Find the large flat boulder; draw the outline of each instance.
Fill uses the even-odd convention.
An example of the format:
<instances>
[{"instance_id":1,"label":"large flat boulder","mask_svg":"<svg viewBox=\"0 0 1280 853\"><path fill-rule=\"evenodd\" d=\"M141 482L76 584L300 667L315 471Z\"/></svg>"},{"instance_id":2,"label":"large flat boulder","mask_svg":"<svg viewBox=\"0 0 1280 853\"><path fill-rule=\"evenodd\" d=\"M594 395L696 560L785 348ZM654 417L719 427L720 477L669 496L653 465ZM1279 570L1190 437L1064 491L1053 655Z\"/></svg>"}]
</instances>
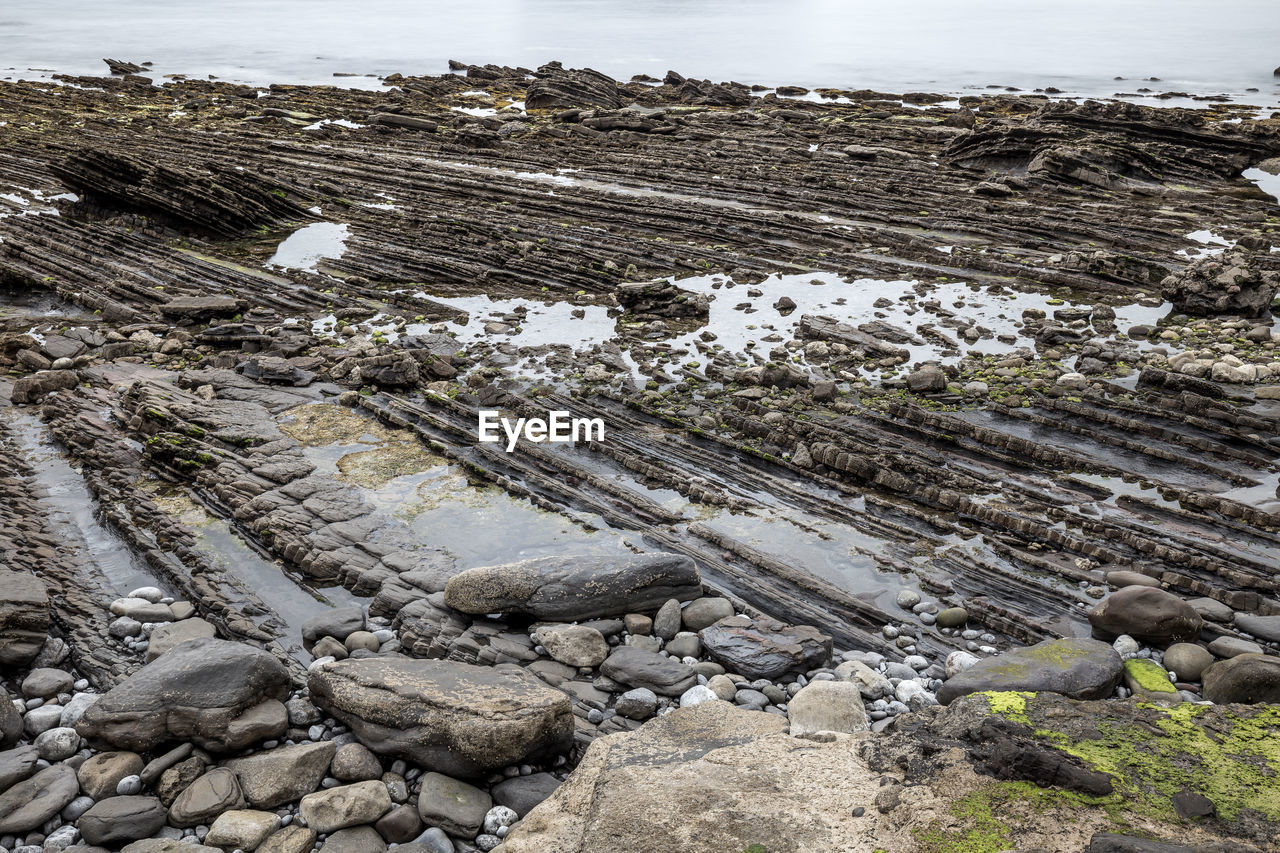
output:
<instances>
[{"instance_id":1,"label":"large flat boulder","mask_svg":"<svg viewBox=\"0 0 1280 853\"><path fill-rule=\"evenodd\" d=\"M1275 751L1261 745L1274 725L1275 710L1264 706L1162 706L1147 702L1077 701L1052 693L995 693L966 696L945 707L927 707L876 735L828 733L799 738L786 734L787 719L714 702L678 709L633 731L594 739L575 771L510 831L500 849L505 853L537 853L770 851L1085 850L1093 833L1114 829L1118 818L1148 837L1176 837L1191 850L1272 850L1279 813ZM1179 820L1172 802L1184 790L1209 798L1217 812L1211 820Z\"/></svg>"},{"instance_id":2,"label":"large flat boulder","mask_svg":"<svg viewBox=\"0 0 1280 853\"><path fill-rule=\"evenodd\" d=\"M240 750L266 737L281 735L288 724L282 701L289 694L289 676L283 665L268 652L240 643L214 639L197 639L178 645L116 686L86 710L75 727L82 736L123 749L146 752L167 741L189 741L214 753Z\"/></svg>"},{"instance_id":3,"label":"large flat boulder","mask_svg":"<svg viewBox=\"0 0 1280 853\"><path fill-rule=\"evenodd\" d=\"M33 574L0 569L0 667L16 667L30 664L45 643L50 622L48 598L44 583Z\"/></svg>"},{"instance_id":4,"label":"large flat boulder","mask_svg":"<svg viewBox=\"0 0 1280 853\"><path fill-rule=\"evenodd\" d=\"M307 682L312 702L351 727L359 740L375 752L402 757L450 775L474 776L534 758L566 751L571 743L574 726L569 698L513 665L482 667L452 661L381 657L345 660L326 664L312 671Z\"/></svg>"},{"instance_id":5,"label":"large flat boulder","mask_svg":"<svg viewBox=\"0 0 1280 853\"><path fill-rule=\"evenodd\" d=\"M937 694L938 701L944 705L968 694L987 691L1044 691L1062 694L1075 699L1101 699L1111 695L1124 672L1123 661L1110 645L1096 640L1071 638L1045 641L1029 647L1015 649L995 657L986 658L947 680Z\"/></svg>"},{"instance_id":6,"label":"large flat boulder","mask_svg":"<svg viewBox=\"0 0 1280 853\"><path fill-rule=\"evenodd\" d=\"M445 602L452 608L471 615L523 613L544 620L568 622L654 610L670 599L690 600L701 596L701 579L694 563L686 556L670 554L647 554L630 556L603 556L541 557L510 564L469 569L449 579L445 589Z\"/></svg>"}]
</instances>

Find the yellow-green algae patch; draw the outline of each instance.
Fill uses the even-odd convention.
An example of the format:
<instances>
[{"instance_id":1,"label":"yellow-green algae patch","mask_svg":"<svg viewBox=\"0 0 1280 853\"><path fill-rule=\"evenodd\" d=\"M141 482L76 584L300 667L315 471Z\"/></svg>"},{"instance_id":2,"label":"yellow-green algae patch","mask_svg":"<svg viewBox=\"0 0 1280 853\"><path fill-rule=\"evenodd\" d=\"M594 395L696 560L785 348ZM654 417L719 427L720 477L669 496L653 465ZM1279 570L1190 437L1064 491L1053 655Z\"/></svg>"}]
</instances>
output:
<instances>
[{"instance_id":1,"label":"yellow-green algae patch","mask_svg":"<svg viewBox=\"0 0 1280 853\"><path fill-rule=\"evenodd\" d=\"M308 447L352 447L351 452L344 453L335 463L338 478L365 488L375 489L405 475L418 474L447 464L443 458L429 452L412 432L405 430L393 429L344 407L332 404L310 404L289 410L279 426L282 432Z\"/></svg>"},{"instance_id":2,"label":"yellow-green algae patch","mask_svg":"<svg viewBox=\"0 0 1280 853\"><path fill-rule=\"evenodd\" d=\"M1126 809L1161 820L1177 819L1170 798L1184 790L1198 793L1213 801L1218 818L1231 822L1247 809L1271 821L1280 821L1280 706L1253 706L1243 712L1239 706L1211 706L1186 703L1169 707L1147 702L1098 702L1081 737L1054 730L1053 702L1043 714L1036 694L1012 694L1023 697L1021 704L1009 694L983 694L993 713L1031 726L1035 734L1094 769L1111 775L1116 792L1124 797Z\"/></svg>"},{"instance_id":3,"label":"yellow-green algae patch","mask_svg":"<svg viewBox=\"0 0 1280 853\"><path fill-rule=\"evenodd\" d=\"M1178 690L1170 683L1167 671L1151 660L1139 658L1124 660L1124 667L1127 674L1142 690L1155 693L1167 693L1176 694Z\"/></svg>"},{"instance_id":4,"label":"yellow-green algae patch","mask_svg":"<svg viewBox=\"0 0 1280 853\"><path fill-rule=\"evenodd\" d=\"M1037 694L1030 692L1005 691L985 691L979 694L986 698L991 711L1013 721L1022 723L1029 726L1031 721L1027 715L1027 702Z\"/></svg>"},{"instance_id":5,"label":"yellow-green algae patch","mask_svg":"<svg viewBox=\"0 0 1280 853\"><path fill-rule=\"evenodd\" d=\"M1030 782L995 782L974 790L954 802L948 810L960 827L948 827L935 820L928 828L913 831L923 853L1000 853L1015 846L1014 836L1023 817L1032 812L1048 815L1065 824L1071 820L1070 810L1082 808L1101 808L1116 831L1126 829L1128 825L1116 816L1116 806L1120 800L1119 796L1096 797L1054 789L1043 789ZM989 694L997 696L1015 696L1035 694Z\"/></svg>"}]
</instances>

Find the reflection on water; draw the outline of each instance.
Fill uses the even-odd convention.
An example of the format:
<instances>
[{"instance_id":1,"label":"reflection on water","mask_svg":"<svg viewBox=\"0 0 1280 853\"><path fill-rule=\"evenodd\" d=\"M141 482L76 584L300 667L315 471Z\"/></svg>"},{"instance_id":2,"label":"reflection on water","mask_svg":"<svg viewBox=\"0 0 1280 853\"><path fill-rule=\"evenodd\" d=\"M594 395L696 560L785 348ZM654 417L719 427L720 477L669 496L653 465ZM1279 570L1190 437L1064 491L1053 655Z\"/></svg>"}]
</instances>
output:
<instances>
[{"instance_id":1,"label":"reflection on water","mask_svg":"<svg viewBox=\"0 0 1280 853\"><path fill-rule=\"evenodd\" d=\"M156 504L180 521L196 534L196 550L216 567L241 581L247 589L255 593L279 615L287 628L278 641L298 659L305 662L309 659L300 644L302 624L308 619L330 608L362 603L361 599L339 586L318 588L288 570L278 561L265 558L250 546L222 519L211 514L181 491L171 490L154 496Z\"/></svg>"},{"instance_id":2,"label":"reflection on water","mask_svg":"<svg viewBox=\"0 0 1280 853\"><path fill-rule=\"evenodd\" d=\"M541 509L496 487L472 485L462 468L428 452L412 432L388 428L370 417L336 405L323 403L303 406L290 410L280 428L303 445L303 452L319 473L329 474L356 487L362 498L377 510L403 522L424 547L443 549L457 560L459 568L509 562L537 556L570 553L620 554L646 549L614 529L595 516L576 520Z\"/></svg>"},{"instance_id":3,"label":"reflection on water","mask_svg":"<svg viewBox=\"0 0 1280 853\"><path fill-rule=\"evenodd\" d=\"M950 92L984 86L1055 87L1071 93L1096 96L1143 88L1204 93L1261 91L1252 102L1273 103L1280 21L1273 0L1079 0L1064 4L1026 3L1021 0L921 0L897 4L868 0L725 0L630 2L615 0L504 0L462 4L437 0L367 0L355 8L345 0L172 0L161 7L138 0L13 0L0 11L0 54L6 69L51 68L72 73L106 74L103 55L155 64L151 73L207 74L259 83L304 82L373 87L376 77L333 77L335 72L360 75L443 73L448 58L534 67L554 59L624 77L643 72L660 77L671 67L686 75L755 83Z\"/></svg>"},{"instance_id":4,"label":"reflection on water","mask_svg":"<svg viewBox=\"0 0 1280 853\"><path fill-rule=\"evenodd\" d=\"M11 435L32 470L37 484L43 491L40 502L49 512L48 522L65 534L66 541L79 545L80 553L72 558L96 565L114 592L120 596L142 586L159 586L171 595L173 587L157 578L144 561L135 555L126 542L99 522L96 513L97 504L81 476L57 449L47 428L37 417L27 411L11 408L0 408L0 413L12 428Z\"/></svg>"}]
</instances>

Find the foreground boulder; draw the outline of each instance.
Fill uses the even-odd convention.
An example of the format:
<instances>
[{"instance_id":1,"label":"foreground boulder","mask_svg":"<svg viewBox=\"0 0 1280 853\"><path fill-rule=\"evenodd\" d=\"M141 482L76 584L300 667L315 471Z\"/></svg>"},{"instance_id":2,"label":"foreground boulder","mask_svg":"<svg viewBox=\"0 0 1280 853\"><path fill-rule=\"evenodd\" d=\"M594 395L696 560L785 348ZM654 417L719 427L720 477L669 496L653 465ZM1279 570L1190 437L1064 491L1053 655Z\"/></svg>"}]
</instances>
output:
<instances>
[{"instance_id":1,"label":"foreground boulder","mask_svg":"<svg viewBox=\"0 0 1280 853\"><path fill-rule=\"evenodd\" d=\"M398 658L363 658L329 663L312 671L307 682L313 703L350 726L361 742L375 752L402 757L451 775L472 776L569 749L574 727L569 698L515 666L480 667L451 661Z\"/></svg>"},{"instance_id":2,"label":"foreground boulder","mask_svg":"<svg viewBox=\"0 0 1280 853\"><path fill-rule=\"evenodd\" d=\"M1142 642L1162 646L1177 642L1193 642L1198 639L1204 621L1195 609L1178 597L1162 590L1144 586L1129 586L1121 589L1099 603L1089 612L1089 620L1096 634L1110 641L1124 633Z\"/></svg>"},{"instance_id":3,"label":"foreground boulder","mask_svg":"<svg viewBox=\"0 0 1280 853\"><path fill-rule=\"evenodd\" d=\"M445 602L454 609L473 615L524 613L539 619L568 622L654 610L670 599L689 600L701 596L701 579L693 562L686 556L670 554L648 554L632 556L605 556L541 557L510 564L469 569L449 579L445 589Z\"/></svg>"},{"instance_id":4,"label":"foreground boulder","mask_svg":"<svg viewBox=\"0 0 1280 853\"><path fill-rule=\"evenodd\" d=\"M721 620L699 633L704 649L718 662L729 670L750 679L774 679L788 672L801 672L825 665L830 659L833 639L810 626L792 626L764 616L753 620L746 616L733 616Z\"/></svg>"},{"instance_id":5,"label":"foreground boulder","mask_svg":"<svg viewBox=\"0 0 1280 853\"><path fill-rule=\"evenodd\" d=\"M1090 639L1061 639L1042 642L1033 646L1015 649L998 656L984 659L947 680L937 694L938 701L944 705L968 694L984 691L1019 691L1059 693L1077 699L1101 699L1111 695L1124 673L1123 660L1109 644Z\"/></svg>"},{"instance_id":6,"label":"foreground boulder","mask_svg":"<svg viewBox=\"0 0 1280 853\"><path fill-rule=\"evenodd\" d=\"M36 656L45 642L50 622L48 598L43 581L31 574L0 569L0 667L14 667L29 664Z\"/></svg>"},{"instance_id":7,"label":"foreground boulder","mask_svg":"<svg viewBox=\"0 0 1280 853\"><path fill-rule=\"evenodd\" d=\"M742 851L756 844L767 850L851 850L837 842L851 842L854 832L848 816L858 805L873 802L879 782L860 762L846 735L827 745L788 737L785 718L738 709L726 702L706 702L653 720L634 733L595 739L575 773L506 836L503 852L625 850L637 853L664 851Z\"/></svg>"},{"instance_id":8,"label":"foreground boulder","mask_svg":"<svg viewBox=\"0 0 1280 853\"><path fill-rule=\"evenodd\" d=\"M1082 851L1095 833L1113 831L1118 823L1135 836L1177 838L1190 849L1252 851L1272 849L1275 821L1280 818L1280 791L1274 750L1259 745L1276 718L1274 708L1166 707L1134 702L1079 702L1054 694L995 693L967 696L946 707L934 706L901 718L880 735L830 733L802 739L786 734L787 720L714 701L676 710L631 732L596 738L573 774L509 832L502 853L626 851L632 853L739 851L1011 850ZM1208 800L1216 813L1209 821L1180 821L1173 800L1184 788Z\"/></svg>"},{"instance_id":9,"label":"foreground boulder","mask_svg":"<svg viewBox=\"0 0 1280 853\"><path fill-rule=\"evenodd\" d=\"M283 665L271 654L248 645L215 639L198 639L176 646L104 695L83 713L75 728L84 737L127 750L148 751L167 741L189 741L212 752L236 751L264 739L279 736L287 727L287 718L282 701L289 693L289 676Z\"/></svg>"}]
</instances>

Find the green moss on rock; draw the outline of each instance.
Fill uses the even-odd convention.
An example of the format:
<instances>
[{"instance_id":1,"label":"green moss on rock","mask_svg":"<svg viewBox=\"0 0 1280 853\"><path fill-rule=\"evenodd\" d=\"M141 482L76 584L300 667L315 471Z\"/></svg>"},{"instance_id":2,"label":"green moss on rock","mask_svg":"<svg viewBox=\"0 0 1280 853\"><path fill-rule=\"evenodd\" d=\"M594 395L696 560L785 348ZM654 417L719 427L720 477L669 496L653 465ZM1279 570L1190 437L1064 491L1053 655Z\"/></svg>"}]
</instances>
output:
<instances>
[{"instance_id":1,"label":"green moss on rock","mask_svg":"<svg viewBox=\"0 0 1280 853\"><path fill-rule=\"evenodd\" d=\"M1218 818L1230 823L1252 812L1267 821L1280 821L1280 705L1214 706L1185 703L1171 706L1142 701L1077 703L1052 694L1006 694L981 694L993 713L1031 727L1036 737L1083 761L1089 768L1109 774L1126 810L1158 820L1176 820L1171 798L1184 790L1198 793L1213 801Z\"/></svg>"},{"instance_id":2,"label":"green moss on rock","mask_svg":"<svg viewBox=\"0 0 1280 853\"><path fill-rule=\"evenodd\" d=\"M1170 683L1167 671L1151 660L1139 658L1125 660L1124 665L1126 674L1133 684L1147 692L1176 694L1178 690Z\"/></svg>"}]
</instances>

